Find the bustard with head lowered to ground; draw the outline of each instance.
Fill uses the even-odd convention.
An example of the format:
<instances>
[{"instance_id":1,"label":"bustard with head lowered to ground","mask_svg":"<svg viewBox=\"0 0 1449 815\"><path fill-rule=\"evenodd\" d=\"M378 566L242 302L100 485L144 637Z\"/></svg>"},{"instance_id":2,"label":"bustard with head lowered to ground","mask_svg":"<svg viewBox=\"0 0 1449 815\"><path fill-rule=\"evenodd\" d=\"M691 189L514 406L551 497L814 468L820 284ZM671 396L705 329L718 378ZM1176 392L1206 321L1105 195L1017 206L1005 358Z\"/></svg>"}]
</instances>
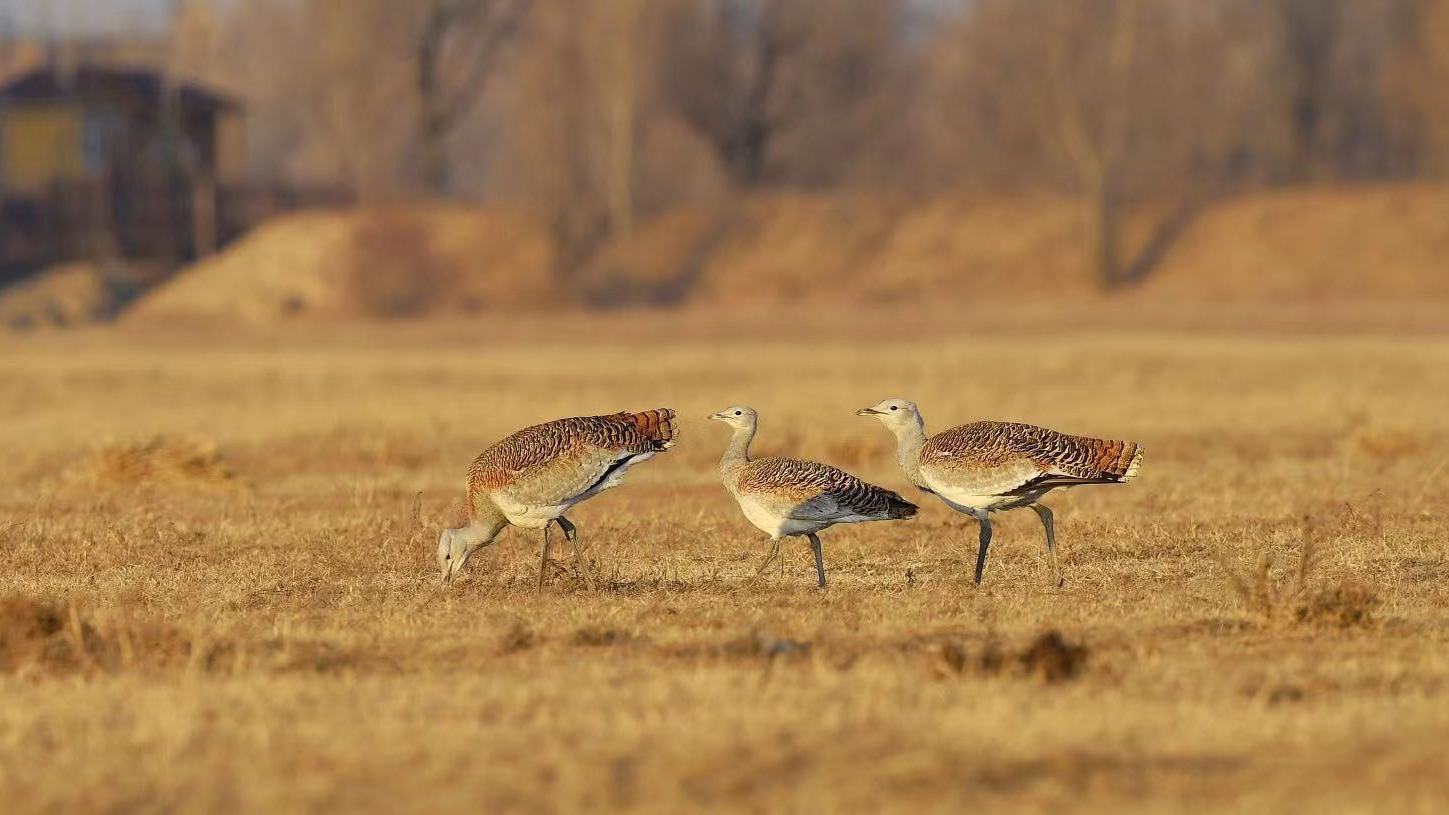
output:
<instances>
[{"instance_id":1,"label":"bustard with head lowered to ground","mask_svg":"<svg viewBox=\"0 0 1449 815\"><path fill-rule=\"evenodd\" d=\"M748 450L758 428L758 413L747 406L734 406L708 416L733 428L734 432L720 463L721 479L750 522L771 536L774 543L759 571L763 571L774 557L781 556L779 540L786 536L807 536L816 564L818 587L826 587L826 576L819 532L835 524L911 518L918 508L893 492L871 484L831 466L811 461L775 457L751 459Z\"/></svg>"},{"instance_id":2,"label":"bustard with head lowered to ground","mask_svg":"<svg viewBox=\"0 0 1449 815\"><path fill-rule=\"evenodd\" d=\"M1053 489L1086 485L1126 483L1137 474L1143 451L1138 443L1074 436L1027 424L985 421L954 427L928 438L918 407L906 399L887 399L857 413L878 418L898 438L897 460L906 477L920 489L932 493L952 508L975 517L980 525L979 546L975 570L975 583L980 586L992 535L989 513L1030 506L1042 521L1056 586L1064 583L1056 550L1052 510L1037 502Z\"/></svg>"},{"instance_id":3,"label":"bustard with head lowered to ground","mask_svg":"<svg viewBox=\"0 0 1449 815\"><path fill-rule=\"evenodd\" d=\"M522 429L485 450L471 463L467 478L468 524L441 532L436 557L443 581L450 582L477 551L491 543L508 524L543 531L538 589L542 589L551 544L550 526L557 523L578 554L577 529L564 515L572 506L620 483L629 468L673 446L677 433L674 410L664 408L642 412L560 419Z\"/></svg>"}]
</instances>

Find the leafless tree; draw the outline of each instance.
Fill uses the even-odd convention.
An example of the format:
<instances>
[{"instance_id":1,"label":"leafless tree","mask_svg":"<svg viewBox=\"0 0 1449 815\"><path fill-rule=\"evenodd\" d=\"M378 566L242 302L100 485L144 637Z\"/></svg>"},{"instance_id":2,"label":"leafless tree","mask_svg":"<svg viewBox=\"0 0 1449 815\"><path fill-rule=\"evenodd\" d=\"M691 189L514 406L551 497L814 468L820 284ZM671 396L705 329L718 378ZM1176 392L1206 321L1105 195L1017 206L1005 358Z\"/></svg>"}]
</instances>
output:
<instances>
[{"instance_id":1,"label":"leafless tree","mask_svg":"<svg viewBox=\"0 0 1449 815\"><path fill-rule=\"evenodd\" d=\"M449 139L459 124L475 106L503 54L522 27L527 9L526 0L427 0L414 5L418 15L412 49L415 69L418 116L417 136L423 186L433 194L444 195L449 191L450 168Z\"/></svg>"},{"instance_id":2,"label":"leafless tree","mask_svg":"<svg viewBox=\"0 0 1449 815\"><path fill-rule=\"evenodd\" d=\"M773 183L831 184L848 177L862 145L877 138L891 123L866 115L886 80L894 75L896 57L903 47L899 28L904 15L898 2L882 0L838 0L826 6L783 0L703 0L679 16L670 37L668 89L672 108L712 145L722 166L741 187Z\"/></svg>"},{"instance_id":3,"label":"leafless tree","mask_svg":"<svg viewBox=\"0 0 1449 815\"><path fill-rule=\"evenodd\" d=\"M1383 88L1392 126L1407 151L1418 158L1416 169L1423 173L1441 175L1449 170L1449 49L1444 48L1449 39L1449 0L1419 0L1408 5L1403 23L1407 33L1401 47L1393 53L1385 73Z\"/></svg>"},{"instance_id":4,"label":"leafless tree","mask_svg":"<svg viewBox=\"0 0 1449 815\"><path fill-rule=\"evenodd\" d=\"M693 13L682 17L672 48L671 94L679 111L711 144L731 176L747 187L764 182L771 146L794 112L782 97L782 77L793 69L803 50L809 23L808 8L780 0L718 0L698 4Z\"/></svg>"}]
</instances>

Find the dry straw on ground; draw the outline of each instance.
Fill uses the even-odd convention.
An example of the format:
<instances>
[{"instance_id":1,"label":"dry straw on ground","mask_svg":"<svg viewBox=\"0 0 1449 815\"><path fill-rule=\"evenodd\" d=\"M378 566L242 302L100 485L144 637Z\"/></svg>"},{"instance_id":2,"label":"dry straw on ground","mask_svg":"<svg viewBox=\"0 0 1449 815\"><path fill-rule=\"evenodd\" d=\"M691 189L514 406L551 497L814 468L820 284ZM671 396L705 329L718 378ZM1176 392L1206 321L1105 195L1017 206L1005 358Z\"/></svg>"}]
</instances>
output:
<instances>
[{"instance_id":1,"label":"dry straw on ground","mask_svg":"<svg viewBox=\"0 0 1449 815\"><path fill-rule=\"evenodd\" d=\"M0 809L26 811L984 811L1434 811L1449 794L1449 628L1449 503L1448 341L1435 331L1404 339L1339 329L1321 334L1093 331L960 334L843 315L806 331L787 319L710 337L707 324L622 319L576 343L556 320L527 335L393 327L279 343L159 342L139 336L33 337L0 358L0 598ZM824 540L832 588L814 590L807 547L787 541L785 576L753 574L765 544L718 484L714 466L726 438L701 417L722 405L749 400L764 416L758 451L821 458L903 491L887 435L852 412L893 393L917 399L933 428L972 418L1013 418L1144 442L1149 453L1139 482L1055 499L1067 585L1052 589L1035 517L1002 516L983 590L970 588L974 524L923 495L918 519L832 530ZM439 526L453 519L466 463L490 440L542 418L667 404L681 412L681 444L573 513L601 584L591 593L564 552L537 596L538 537L510 529L449 592L438 589L431 552Z\"/></svg>"}]
</instances>

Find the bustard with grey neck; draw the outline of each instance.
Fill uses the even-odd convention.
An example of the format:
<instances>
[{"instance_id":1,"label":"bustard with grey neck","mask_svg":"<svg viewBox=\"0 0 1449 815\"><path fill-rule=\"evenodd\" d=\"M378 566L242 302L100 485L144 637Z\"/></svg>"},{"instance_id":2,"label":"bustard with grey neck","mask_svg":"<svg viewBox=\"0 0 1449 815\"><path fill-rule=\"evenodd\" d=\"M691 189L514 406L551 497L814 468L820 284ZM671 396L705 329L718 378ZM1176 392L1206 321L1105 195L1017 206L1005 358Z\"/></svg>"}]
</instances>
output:
<instances>
[{"instance_id":1,"label":"bustard with grey neck","mask_svg":"<svg viewBox=\"0 0 1449 815\"><path fill-rule=\"evenodd\" d=\"M1052 490L1076 486L1126 483L1138 473L1143 451L1138 443L1069 435L1029 424L983 421L958 426L928 437L918 407L907 399L887 399L856 413L879 419L897 438L897 461L906 477L920 489L933 494L955 510L972 516L980 523L978 552L974 576L976 585L981 584L992 534L990 513L1024 507L1032 508L1042 522L1055 583L1059 588L1064 582L1056 549L1053 513L1039 501Z\"/></svg>"},{"instance_id":2,"label":"bustard with grey neck","mask_svg":"<svg viewBox=\"0 0 1449 815\"><path fill-rule=\"evenodd\" d=\"M772 457L752 459L748 451L758 429L758 413L740 404L708 416L730 426L734 432L720 463L721 479L749 521L770 536L774 545L759 570L763 571L774 557L781 557L780 538L791 536L808 537L815 561L818 586L824 589L827 580L819 532L835 524L913 518L918 508L890 490L875 486L839 469L813 461Z\"/></svg>"},{"instance_id":3,"label":"bustard with grey neck","mask_svg":"<svg viewBox=\"0 0 1449 815\"><path fill-rule=\"evenodd\" d=\"M520 430L482 452L472 463L467 474L468 524L442 531L437 548L437 562L444 582L451 582L477 551L492 543L503 529L510 525L543 531L538 588L542 589L551 546L550 527L556 523L581 557L575 526L564 515L571 507L621 483L629 468L673 446L678 432L673 409L663 408L636 413L559 419Z\"/></svg>"}]
</instances>

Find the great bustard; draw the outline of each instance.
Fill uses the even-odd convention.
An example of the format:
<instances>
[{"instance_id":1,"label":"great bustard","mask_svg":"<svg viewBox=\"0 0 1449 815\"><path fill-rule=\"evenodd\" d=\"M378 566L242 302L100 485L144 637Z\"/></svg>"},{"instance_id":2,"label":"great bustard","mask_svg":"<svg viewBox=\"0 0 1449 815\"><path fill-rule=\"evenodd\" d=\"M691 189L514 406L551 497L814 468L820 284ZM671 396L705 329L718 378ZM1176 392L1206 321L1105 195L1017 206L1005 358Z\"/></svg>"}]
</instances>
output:
<instances>
[{"instance_id":1,"label":"great bustard","mask_svg":"<svg viewBox=\"0 0 1449 815\"><path fill-rule=\"evenodd\" d=\"M758 571L762 572L777 555L781 558L780 538L786 536L807 536L813 551L819 587L827 586L822 547L817 533L835 524L910 518L919 509L893 492L868 483L837 468L811 461L774 457L751 460L748 449L758 429L758 414L747 406L734 406L708 416L731 426L735 430L720 463L721 478L749 521L772 537L773 547Z\"/></svg>"},{"instance_id":2,"label":"great bustard","mask_svg":"<svg viewBox=\"0 0 1449 815\"><path fill-rule=\"evenodd\" d=\"M489 545L508 524L544 531L537 588L542 589L551 545L550 526L556 521L578 554L577 529L564 515L572 506L620 483L627 469L671 447L677 435L674 410L663 408L644 412L561 419L523 429L488 448L472 462L467 475L468 524L441 532L436 557L443 581L450 583L476 551Z\"/></svg>"},{"instance_id":3,"label":"great bustard","mask_svg":"<svg viewBox=\"0 0 1449 815\"><path fill-rule=\"evenodd\" d=\"M957 426L928 438L917 405L905 399L888 399L856 413L878 418L898 438L897 460L906 477L919 488L938 497L950 507L978 519L980 527L975 583L980 586L992 534L989 513L1024 507L1031 507L1043 523L1048 551L1057 587L1064 583L1055 545L1054 521L1051 509L1037 502L1052 489L1084 485L1125 483L1136 475L1143 453L1138 443L1074 436L1027 424L986 421Z\"/></svg>"}]
</instances>

